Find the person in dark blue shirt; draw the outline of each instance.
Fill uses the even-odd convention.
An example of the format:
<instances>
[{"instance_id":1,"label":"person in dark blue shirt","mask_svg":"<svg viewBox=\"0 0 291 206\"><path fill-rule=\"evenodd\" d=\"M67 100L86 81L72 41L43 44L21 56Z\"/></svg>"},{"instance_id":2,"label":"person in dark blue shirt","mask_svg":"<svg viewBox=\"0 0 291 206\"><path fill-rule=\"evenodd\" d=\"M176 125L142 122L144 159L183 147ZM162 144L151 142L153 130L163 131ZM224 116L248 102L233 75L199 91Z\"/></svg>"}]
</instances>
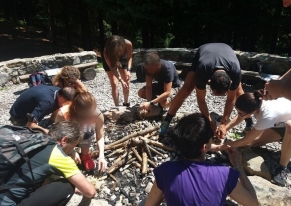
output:
<instances>
[{"instance_id":1,"label":"person in dark blue shirt","mask_svg":"<svg viewBox=\"0 0 291 206\"><path fill-rule=\"evenodd\" d=\"M26 126L30 128L38 128L43 129L47 134L48 130L41 127L38 124L43 118L56 110L72 99L75 93L75 89L67 87L61 89L57 87L44 85L39 86L30 88L23 92L16 100L12 106L9 112L11 116L10 120L13 125L20 126Z\"/></svg>"},{"instance_id":2,"label":"person in dark blue shirt","mask_svg":"<svg viewBox=\"0 0 291 206\"><path fill-rule=\"evenodd\" d=\"M175 67L172 62L160 59L158 53L154 51L150 51L145 54L144 59L144 68L146 72L146 85L138 91L138 96L148 101L144 103L140 107L146 110L150 110L151 105L158 104L164 108L170 107L171 101L178 91L180 87L181 82L180 82L178 74ZM154 84L153 81L157 81Z\"/></svg>"}]
</instances>

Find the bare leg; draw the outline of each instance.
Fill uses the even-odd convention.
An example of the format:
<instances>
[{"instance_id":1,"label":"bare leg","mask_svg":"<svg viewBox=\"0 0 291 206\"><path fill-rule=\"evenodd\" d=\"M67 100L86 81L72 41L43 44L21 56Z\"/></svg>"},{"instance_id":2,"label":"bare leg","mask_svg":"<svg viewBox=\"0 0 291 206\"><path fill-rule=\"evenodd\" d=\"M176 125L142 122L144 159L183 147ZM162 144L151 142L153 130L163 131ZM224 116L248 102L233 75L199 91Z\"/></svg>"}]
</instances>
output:
<instances>
[{"instance_id":1,"label":"bare leg","mask_svg":"<svg viewBox=\"0 0 291 206\"><path fill-rule=\"evenodd\" d=\"M272 129L266 129L264 132L251 143L250 146L255 147L261 146L266 144L269 143L273 142L278 141L282 138L279 133L278 133Z\"/></svg>"},{"instance_id":2,"label":"bare leg","mask_svg":"<svg viewBox=\"0 0 291 206\"><path fill-rule=\"evenodd\" d=\"M123 91L124 98L124 102L125 104L128 103L129 96L129 92L130 80L130 72L125 69L119 69L119 72L123 81L126 82L127 86L128 84L128 89L122 87ZM126 77L128 77L129 75L129 78Z\"/></svg>"},{"instance_id":3,"label":"bare leg","mask_svg":"<svg viewBox=\"0 0 291 206\"><path fill-rule=\"evenodd\" d=\"M186 79L183 86L182 87L174 98L168 112L168 114L173 115L177 114L176 113L183 103L185 99L189 96L194 89L195 87L195 72L188 72Z\"/></svg>"},{"instance_id":4,"label":"bare leg","mask_svg":"<svg viewBox=\"0 0 291 206\"><path fill-rule=\"evenodd\" d=\"M115 106L118 106L119 104L119 100L118 85L118 80L113 74L113 72L109 71L106 72L109 78L112 90L112 95Z\"/></svg>"},{"instance_id":5,"label":"bare leg","mask_svg":"<svg viewBox=\"0 0 291 206\"><path fill-rule=\"evenodd\" d=\"M162 101L161 100L160 104L163 108L167 108L170 107L171 103L172 102L170 102L166 99Z\"/></svg>"},{"instance_id":6,"label":"bare leg","mask_svg":"<svg viewBox=\"0 0 291 206\"><path fill-rule=\"evenodd\" d=\"M283 166L287 166L290 160L291 156L291 120L287 122L286 121L285 126L286 126L284 139L283 140L281 150L280 164Z\"/></svg>"}]
</instances>

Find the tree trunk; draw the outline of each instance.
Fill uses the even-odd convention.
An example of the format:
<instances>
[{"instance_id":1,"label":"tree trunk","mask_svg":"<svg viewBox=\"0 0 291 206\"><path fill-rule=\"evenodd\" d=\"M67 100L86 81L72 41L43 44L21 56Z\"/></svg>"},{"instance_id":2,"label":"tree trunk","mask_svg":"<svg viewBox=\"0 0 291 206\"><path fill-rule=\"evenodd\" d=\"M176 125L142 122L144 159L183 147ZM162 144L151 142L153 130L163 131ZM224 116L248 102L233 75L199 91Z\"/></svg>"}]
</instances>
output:
<instances>
[{"instance_id":1,"label":"tree trunk","mask_svg":"<svg viewBox=\"0 0 291 206\"><path fill-rule=\"evenodd\" d=\"M118 28L117 21L116 20L112 20L111 23L111 29L112 35L117 35L118 31L116 30L118 30L117 26Z\"/></svg>"},{"instance_id":2,"label":"tree trunk","mask_svg":"<svg viewBox=\"0 0 291 206\"><path fill-rule=\"evenodd\" d=\"M103 10L99 9L98 10L98 17L99 33L99 41L101 53L101 54L103 58L103 52L105 44L104 26L103 17L104 13L103 15Z\"/></svg>"},{"instance_id":3,"label":"tree trunk","mask_svg":"<svg viewBox=\"0 0 291 206\"><path fill-rule=\"evenodd\" d=\"M79 0L80 14L81 25L82 35L83 49L89 51L93 50L91 35L91 31L89 19L88 9L87 4L83 1L85 0Z\"/></svg>"},{"instance_id":4,"label":"tree trunk","mask_svg":"<svg viewBox=\"0 0 291 206\"><path fill-rule=\"evenodd\" d=\"M56 29L53 15L53 11L52 7L53 3L52 0L48 0L48 7L49 21L50 39L50 40L52 44L52 45L56 45L57 44L57 40Z\"/></svg>"},{"instance_id":5,"label":"tree trunk","mask_svg":"<svg viewBox=\"0 0 291 206\"><path fill-rule=\"evenodd\" d=\"M62 0L61 2L63 17L63 21L65 26L66 42L66 47L69 49L71 49L71 34L69 21L68 14L68 9L67 5L69 4L68 0Z\"/></svg>"}]
</instances>

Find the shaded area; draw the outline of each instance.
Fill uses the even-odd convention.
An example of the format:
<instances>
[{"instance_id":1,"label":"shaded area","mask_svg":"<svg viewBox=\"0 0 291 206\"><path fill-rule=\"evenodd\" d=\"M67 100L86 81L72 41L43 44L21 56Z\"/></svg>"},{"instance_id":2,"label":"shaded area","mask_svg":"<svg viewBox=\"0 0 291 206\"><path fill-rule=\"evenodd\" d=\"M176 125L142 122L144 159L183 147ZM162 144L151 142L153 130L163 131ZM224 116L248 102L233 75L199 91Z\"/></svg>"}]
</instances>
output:
<instances>
[{"instance_id":1,"label":"shaded area","mask_svg":"<svg viewBox=\"0 0 291 206\"><path fill-rule=\"evenodd\" d=\"M17 26L13 23L8 22L0 21L0 61L5 61L17 58L29 58L58 53L72 52L72 50L67 50L63 45L53 46L51 43L47 34L41 30L36 29L32 27L24 26Z\"/></svg>"}]
</instances>

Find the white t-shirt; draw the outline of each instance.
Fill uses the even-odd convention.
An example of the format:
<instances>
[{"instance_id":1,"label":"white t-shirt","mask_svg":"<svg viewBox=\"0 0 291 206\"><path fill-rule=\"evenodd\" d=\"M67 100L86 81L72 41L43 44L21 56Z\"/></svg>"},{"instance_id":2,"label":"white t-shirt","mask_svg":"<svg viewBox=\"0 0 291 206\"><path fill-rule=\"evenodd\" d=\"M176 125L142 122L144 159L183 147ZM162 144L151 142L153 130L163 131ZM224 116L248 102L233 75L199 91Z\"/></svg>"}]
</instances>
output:
<instances>
[{"instance_id":1,"label":"white t-shirt","mask_svg":"<svg viewBox=\"0 0 291 206\"><path fill-rule=\"evenodd\" d=\"M282 122L285 122L289 120L291 120L291 102L287 99L283 98L279 98L275 100L265 101L263 101L259 113L260 114L254 115L257 121L256 125L253 127L257 130L263 130L274 127L274 123L275 124Z\"/></svg>"}]
</instances>

